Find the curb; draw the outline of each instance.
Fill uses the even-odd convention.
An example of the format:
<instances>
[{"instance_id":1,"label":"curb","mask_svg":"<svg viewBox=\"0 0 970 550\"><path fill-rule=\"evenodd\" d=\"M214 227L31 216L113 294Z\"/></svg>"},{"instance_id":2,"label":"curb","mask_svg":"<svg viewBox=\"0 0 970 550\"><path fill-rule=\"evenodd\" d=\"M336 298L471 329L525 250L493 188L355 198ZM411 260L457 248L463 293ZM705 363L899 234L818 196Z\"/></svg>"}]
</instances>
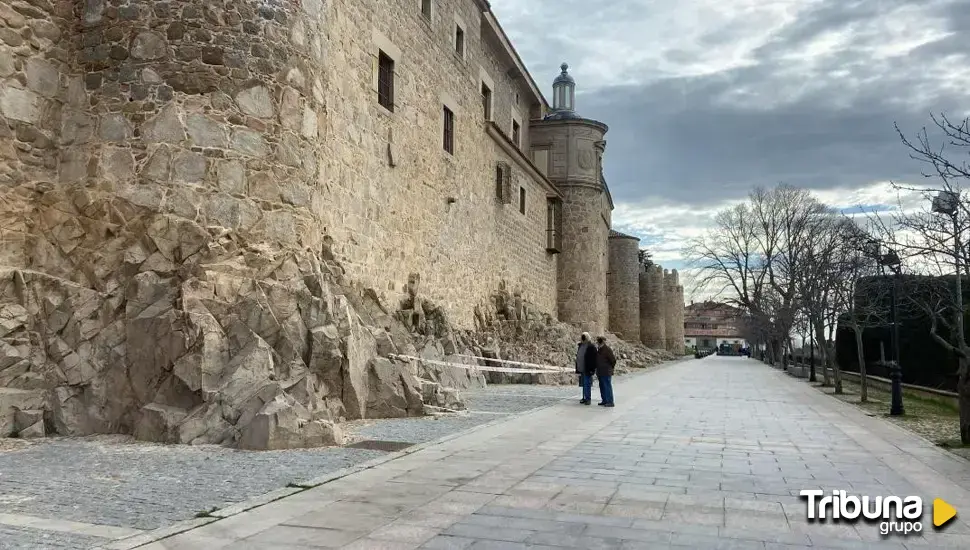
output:
<instances>
[{"instance_id":1,"label":"curb","mask_svg":"<svg viewBox=\"0 0 970 550\"><path fill-rule=\"evenodd\" d=\"M300 483L293 483L289 486L274 490L212 512L208 516L180 521L170 525L153 530L113 540L108 544L92 548L91 550L130 550L156 542L214 522L240 514L285 498L326 484L354 474L374 468L383 464L440 444L516 419L539 413L562 404L558 402L517 413L509 414L497 419L431 440L351 466L334 471ZM644 376L693 358L680 358L657 364L632 374L636 376Z\"/></svg>"}]
</instances>

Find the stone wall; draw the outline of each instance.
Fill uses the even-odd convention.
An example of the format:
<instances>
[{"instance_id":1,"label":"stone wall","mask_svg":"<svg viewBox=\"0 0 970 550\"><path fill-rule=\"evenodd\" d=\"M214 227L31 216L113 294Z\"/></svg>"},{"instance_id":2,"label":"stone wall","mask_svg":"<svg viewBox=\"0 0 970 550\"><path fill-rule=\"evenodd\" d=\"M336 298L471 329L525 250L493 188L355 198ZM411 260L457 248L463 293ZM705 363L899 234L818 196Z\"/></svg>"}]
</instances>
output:
<instances>
[{"instance_id":1,"label":"stone wall","mask_svg":"<svg viewBox=\"0 0 970 550\"><path fill-rule=\"evenodd\" d=\"M608 282L609 330L623 339L632 342L640 342L640 300L639 277L639 239L616 232L611 232L609 238L609 271Z\"/></svg>"},{"instance_id":2,"label":"stone wall","mask_svg":"<svg viewBox=\"0 0 970 550\"><path fill-rule=\"evenodd\" d=\"M319 189L326 197L317 210L321 229L333 237L335 253L352 277L373 288L392 307L403 297L409 273L419 273L426 296L441 306L458 326L471 327L474 305L485 302L502 281L542 311L556 315L556 257L546 251L546 199L556 192L528 173L518 153L509 154L507 138L491 133L483 112L480 86L484 75L492 84L493 118L502 133L509 134L516 94L522 121L523 148L527 150L528 118L541 109L522 80L509 77L510 63L483 31L482 12L474 0L435 1L431 22L424 20L417 0L335 0L327 4L328 19L326 66L329 76L324 85L327 107ZM373 84L378 50L395 57L395 93L393 113L379 105ZM509 203L496 198L496 162L506 162L515 173ZM456 114L455 155L445 152L442 145L442 109L445 104ZM464 25L465 57L456 55L453 44L455 24ZM520 213L519 187L526 191L525 214Z\"/></svg>"},{"instance_id":3,"label":"stone wall","mask_svg":"<svg viewBox=\"0 0 970 550\"><path fill-rule=\"evenodd\" d=\"M643 344L653 349L667 349L666 331L667 323L665 315L666 305L666 296L664 292L664 275L663 268L657 264L641 270L639 274L640 304L640 337Z\"/></svg>"},{"instance_id":4,"label":"stone wall","mask_svg":"<svg viewBox=\"0 0 970 550\"><path fill-rule=\"evenodd\" d=\"M64 114L72 108L85 103L81 78L72 77L71 65L74 42L70 36L74 21L73 1L29 1L0 2L0 213L0 265L25 266L29 261L32 202L57 180L58 146L71 144L78 137L90 132L90 127L74 127L70 116Z\"/></svg>"},{"instance_id":5,"label":"stone wall","mask_svg":"<svg viewBox=\"0 0 970 550\"><path fill-rule=\"evenodd\" d=\"M321 170L326 139L336 130L328 122L325 55L329 4L315 1L158 2L89 0L48 6L42 2L17 2L1 7L0 48L2 126L0 148L15 170L3 172L0 214L13 246L4 241L0 291L0 433L42 435L48 427L64 435L122 432L160 441L232 444L249 448L316 445L340 441L333 424L341 419L422 414L414 373L382 357L407 343L403 330L370 294L352 285L332 255L322 213L334 211L333 173ZM9 407L24 408L32 408L9 424ZM56 44L49 38L63 21L64 37Z\"/></svg>"},{"instance_id":6,"label":"stone wall","mask_svg":"<svg viewBox=\"0 0 970 550\"><path fill-rule=\"evenodd\" d=\"M670 271L664 270L663 282L664 286L665 308L664 314L666 325L665 334L667 351L680 354L684 348L684 308L685 310L683 287L680 285L678 271L675 269Z\"/></svg>"}]
</instances>

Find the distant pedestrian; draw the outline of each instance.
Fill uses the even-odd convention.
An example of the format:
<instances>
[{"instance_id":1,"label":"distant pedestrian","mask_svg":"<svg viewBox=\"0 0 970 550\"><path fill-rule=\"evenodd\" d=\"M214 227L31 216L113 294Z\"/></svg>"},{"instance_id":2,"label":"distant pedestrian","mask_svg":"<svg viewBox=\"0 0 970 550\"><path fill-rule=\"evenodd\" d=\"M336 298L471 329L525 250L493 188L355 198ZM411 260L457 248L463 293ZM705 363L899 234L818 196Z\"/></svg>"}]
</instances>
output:
<instances>
[{"instance_id":1,"label":"distant pedestrian","mask_svg":"<svg viewBox=\"0 0 970 550\"><path fill-rule=\"evenodd\" d=\"M609 407L614 407L614 399L612 383L612 379L616 362L615 356L611 348L606 344L605 337L599 336L597 339L597 350L596 371L601 397L600 406Z\"/></svg>"},{"instance_id":2,"label":"distant pedestrian","mask_svg":"<svg viewBox=\"0 0 970 550\"><path fill-rule=\"evenodd\" d=\"M597 360L597 350L592 341L588 332L584 332L581 336L577 351L576 360L576 372L579 378L579 383L582 388L583 396L580 403L584 405L590 405L591 401L591 396L592 376L596 370Z\"/></svg>"}]
</instances>

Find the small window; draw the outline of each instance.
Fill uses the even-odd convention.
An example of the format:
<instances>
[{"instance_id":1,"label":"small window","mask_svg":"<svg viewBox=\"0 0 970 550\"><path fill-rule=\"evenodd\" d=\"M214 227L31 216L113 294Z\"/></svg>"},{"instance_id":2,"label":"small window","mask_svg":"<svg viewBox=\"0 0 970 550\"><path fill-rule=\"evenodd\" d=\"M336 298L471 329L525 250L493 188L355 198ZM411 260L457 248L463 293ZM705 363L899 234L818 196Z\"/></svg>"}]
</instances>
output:
<instances>
[{"instance_id":1,"label":"small window","mask_svg":"<svg viewBox=\"0 0 970 550\"><path fill-rule=\"evenodd\" d=\"M516 146L520 146L520 126L517 120L513 120L512 125L512 141Z\"/></svg>"},{"instance_id":2,"label":"small window","mask_svg":"<svg viewBox=\"0 0 970 550\"><path fill-rule=\"evenodd\" d=\"M443 144L444 150L450 154L454 154L454 114L446 105L443 108L444 123L443 138Z\"/></svg>"},{"instance_id":3,"label":"small window","mask_svg":"<svg viewBox=\"0 0 970 550\"><path fill-rule=\"evenodd\" d=\"M382 51L379 51L378 62L378 103L393 113L394 107L394 60Z\"/></svg>"},{"instance_id":4,"label":"small window","mask_svg":"<svg viewBox=\"0 0 970 550\"><path fill-rule=\"evenodd\" d=\"M561 215L561 201L555 198L549 198L547 201L547 240L546 251L552 253L558 253L562 250L561 234L562 236Z\"/></svg>"},{"instance_id":5,"label":"small window","mask_svg":"<svg viewBox=\"0 0 970 550\"><path fill-rule=\"evenodd\" d=\"M512 201L512 176L511 167L508 163L502 162L498 162L496 166L495 178L496 188L496 194L501 204L510 204Z\"/></svg>"},{"instance_id":6,"label":"small window","mask_svg":"<svg viewBox=\"0 0 970 550\"><path fill-rule=\"evenodd\" d=\"M518 92L516 92L514 96L514 101L516 105L519 105L520 101L520 96Z\"/></svg>"},{"instance_id":7,"label":"small window","mask_svg":"<svg viewBox=\"0 0 970 550\"><path fill-rule=\"evenodd\" d=\"M432 0L421 0L421 12L424 17L429 20L432 18Z\"/></svg>"},{"instance_id":8,"label":"small window","mask_svg":"<svg viewBox=\"0 0 970 550\"><path fill-rule=\"evenodd\" d=\"M524 187L520 187L519 194L519 209L521 214L525 214L526 208L526 191Z\"/></svg>"},{"instance_id":9,"label":"small window","mask_svg":"<svg viewBox=\"0 0 970 550\"><path fill-rule=\"evenodd\" d=\"M464 57L465 48L464 39L464 32L461 27L456 25L455 40L455 50L458 55Z\"/></svg>"},{"instance_id":10,"label":"small window","mask_svg":"<svg viewBox=\"0 0 970 550\"><path fill-rule=\"evenodd\" d=\"M492 119L492 92L484 81L481 85L481 91L482 95L483 107L484 118L487 122Z\"/></svg>"}]
</instances>

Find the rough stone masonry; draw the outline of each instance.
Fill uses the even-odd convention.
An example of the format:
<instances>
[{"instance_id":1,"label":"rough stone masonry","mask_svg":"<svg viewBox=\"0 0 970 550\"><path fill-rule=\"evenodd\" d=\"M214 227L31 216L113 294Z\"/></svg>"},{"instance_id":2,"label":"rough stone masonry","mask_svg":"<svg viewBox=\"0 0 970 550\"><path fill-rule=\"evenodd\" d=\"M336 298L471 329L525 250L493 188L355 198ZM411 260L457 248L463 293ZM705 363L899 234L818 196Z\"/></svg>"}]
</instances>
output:
<instances>
[{"instance_id":1,"label":"rough stone masonry","mask_svg":"<svg viewBox=\"0 0 970 550\"><path fill-rule=\"evenodd\" d=\"M413 331L447 337L448 327L469 328L501 309L497 296L504 292L534 311L599 332L608 330L607 241L612 205L602 172L606 125L574 115L572 81L564 67L550 108L483 0L437 0L427 15L412 0L171 0L11 0L0 3L0 435L128 433L153 441L226 444L261 449L338 443L340 420L421 414L425 401L446 402L441 388L419 380L416 368L387 360L389 353L414 351ZM393 93L386 106L377 100L391 78Z\"/></svg>"}]
</instances>

